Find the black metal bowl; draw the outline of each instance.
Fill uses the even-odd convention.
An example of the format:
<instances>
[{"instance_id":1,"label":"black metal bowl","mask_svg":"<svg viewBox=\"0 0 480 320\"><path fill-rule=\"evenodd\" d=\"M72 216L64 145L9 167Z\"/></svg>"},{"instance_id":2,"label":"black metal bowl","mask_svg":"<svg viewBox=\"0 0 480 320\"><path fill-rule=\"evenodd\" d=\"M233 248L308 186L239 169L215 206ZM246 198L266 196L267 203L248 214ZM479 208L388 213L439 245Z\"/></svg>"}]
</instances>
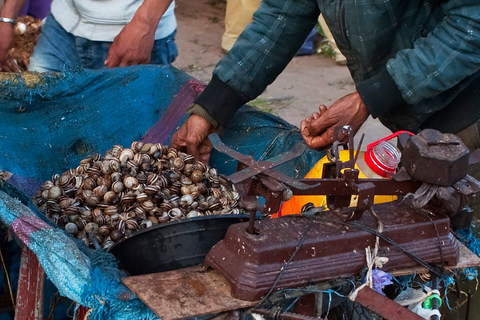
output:
<instances>
[{"instance_id":1,"label":"black metal bowl","mask_svg":"<svg viewBox=\"0 0 480 320\"><path fill-rule=\"evenodd\" d=\"M131 275L140 275L168 271L202 264L206 255L215 244L223 239L229 226L233 224L248 221L248 215L218 215L214 216L206 216L187 219L157 225L151 228L143 230L128 238L121 240L108 250L118 259L120 269L124 270Z\"/></svg>"}]
</instances>

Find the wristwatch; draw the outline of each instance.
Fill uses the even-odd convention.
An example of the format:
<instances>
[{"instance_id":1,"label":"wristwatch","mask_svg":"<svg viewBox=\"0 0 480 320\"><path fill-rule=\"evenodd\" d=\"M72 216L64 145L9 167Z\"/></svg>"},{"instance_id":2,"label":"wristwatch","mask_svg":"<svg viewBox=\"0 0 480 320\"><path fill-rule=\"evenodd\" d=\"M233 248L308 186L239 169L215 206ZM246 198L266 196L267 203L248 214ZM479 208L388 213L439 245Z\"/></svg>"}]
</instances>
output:
<instances>
[{"instance_id":1,"label":"wristwatch","mask_svg":"<svg viewBox=\"0 0 480 320\"><path fill-rule=\"evenodd\" d=\"M10 23L11 24L16 25L17 23L16 19L7 18L3 17L0 17L0 22Z\"/></svg>"}]
</instances>

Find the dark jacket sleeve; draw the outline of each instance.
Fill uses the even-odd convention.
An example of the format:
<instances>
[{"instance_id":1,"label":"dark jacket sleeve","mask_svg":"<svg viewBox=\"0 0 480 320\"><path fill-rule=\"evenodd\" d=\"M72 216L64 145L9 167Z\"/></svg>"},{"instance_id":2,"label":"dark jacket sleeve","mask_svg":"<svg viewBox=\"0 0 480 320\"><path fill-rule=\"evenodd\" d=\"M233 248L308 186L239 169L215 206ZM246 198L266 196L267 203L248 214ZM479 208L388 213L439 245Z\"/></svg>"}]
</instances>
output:
<instances>
[{"instance_id":1,"label":"dark jacket sleeve","mask_svg":"<svg viewBox=\"0 0 480 320\"><path fill-rule=\"evenodd\" d=\"M247 26L245 30L240 36L232 49L216 66L212 80L195 102L204 108L207 113L221 125L225 127L229 122L236 111L244 104L260 95L268 85L272 83L295 55L314 26L319 16L319 11L316 0L264 0L253 17L253 22Z\"/></svg>"},{"instance_id":2,"label":"dark jacket sleeve","mask_svg":"<svg viewBox=\"0 0 480 320\"><path fill-rule=\"evenodd\" d=\"M445 16L425 38L420 38L415 41L413 49L400 50L394 58L388 61L385 69L371 78L357 83L357 88L369 111L374 116L378 116L405 104L414 105L423 100L432 98L450 89L480 70L480 2L476 0L452 0L442 3L442 9ZM432 109L431 113L438 111Z\"/></svg>"}]
</instances>

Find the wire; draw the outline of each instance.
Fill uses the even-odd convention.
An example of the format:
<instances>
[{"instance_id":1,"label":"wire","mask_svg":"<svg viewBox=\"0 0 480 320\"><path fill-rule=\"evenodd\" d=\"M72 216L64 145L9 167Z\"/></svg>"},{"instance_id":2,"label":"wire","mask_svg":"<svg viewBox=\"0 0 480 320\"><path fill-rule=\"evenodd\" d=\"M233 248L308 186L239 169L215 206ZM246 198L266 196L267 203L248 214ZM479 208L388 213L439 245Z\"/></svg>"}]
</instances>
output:
<instances>
[{"instance_id":1,"label":"wire","mask_svg":"<svg viewBox=\"0 0 480 320\"><path fill-rule=\"evenodd\" d=\"M437 267L430 265L405 249L397 243L388 237L374 229L360 224L355 222L344 222L323 217L312 216L307 218L315 219L322 222L326 222L348 226L355 227L368 232L379 237L380 238L385 241L396 247L417 263L426 268L431 272L439 276L440 277L442 273Z\"/></svg>"},{"instance_id":2,"label":"wire","mask_svg":"<svg viewBox=\"0 0 480 320\"><path fill-rule=\"evenodd\" d=\"M299 241L294 251L287 262L285 264L280 270L280 272L277 277L274 283L271 287L269 291L259 302L253 309L254 310L260 306L266 300L267 300L272 293L275 288L277 284L280 280L283 274L288 268L291 262L294 258L306 239L306 235L311 227L312 225L313 224L309 224L302 233Z\"/></svg>"}]
</instances>

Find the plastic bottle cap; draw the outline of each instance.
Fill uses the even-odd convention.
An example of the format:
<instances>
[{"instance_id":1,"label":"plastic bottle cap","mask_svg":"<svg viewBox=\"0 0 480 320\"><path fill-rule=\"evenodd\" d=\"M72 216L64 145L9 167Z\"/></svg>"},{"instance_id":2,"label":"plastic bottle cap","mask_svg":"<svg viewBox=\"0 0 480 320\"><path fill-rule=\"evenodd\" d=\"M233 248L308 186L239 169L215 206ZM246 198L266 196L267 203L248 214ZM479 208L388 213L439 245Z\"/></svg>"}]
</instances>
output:
<instances>
[{"instance_id":1,"label":"plastic bottle cap","mask_svg":"<svg viewBox=\"0 0 480 320\"><path fill-rule=\"evenodd\" d=\"M377 174L383 177L388 177L389 174L395 173L398 165L400 161L401 153L396 147L389 143L385 141L381 141L381 142L369 148L367 148L367 152L365 154L365 161L370 168Z\"/></svg>"}]
</instances>

